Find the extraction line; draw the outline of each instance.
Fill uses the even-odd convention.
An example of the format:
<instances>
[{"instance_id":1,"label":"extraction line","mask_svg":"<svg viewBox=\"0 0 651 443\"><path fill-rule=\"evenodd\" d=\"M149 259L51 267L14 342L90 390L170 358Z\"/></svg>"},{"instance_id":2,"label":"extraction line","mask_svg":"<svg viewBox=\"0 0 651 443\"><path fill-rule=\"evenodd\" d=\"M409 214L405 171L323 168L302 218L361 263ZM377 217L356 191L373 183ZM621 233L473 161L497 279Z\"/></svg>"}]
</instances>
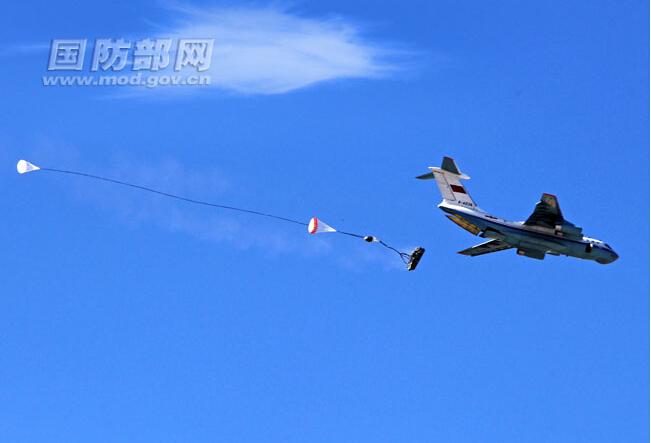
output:
<instances>
[{"instance_id":1,"label":"extraction line","mask_svg":"<svg viewBox=\"0 0 651 443\"><path fill-rule=\"evenodd\" d=\"M43 167L36 167L30 170L38 170L79 176L103 181L129 187L148 192L175 199L189 203L255 215L274 219L302 226L308 226L308 223L290 218L264 212L204 201L190 198L127 182L110 178L87 173L75 171ZM407 253L400 251L383 241L372 236L358 234L344 231L337 230L332 232L357 238L362 239L368 242L375 242L392 251L399 255L404 264L408 264L414 259L414 253ZM24 172L29 172L29 169Z\"/></svg>"}]
</instances>

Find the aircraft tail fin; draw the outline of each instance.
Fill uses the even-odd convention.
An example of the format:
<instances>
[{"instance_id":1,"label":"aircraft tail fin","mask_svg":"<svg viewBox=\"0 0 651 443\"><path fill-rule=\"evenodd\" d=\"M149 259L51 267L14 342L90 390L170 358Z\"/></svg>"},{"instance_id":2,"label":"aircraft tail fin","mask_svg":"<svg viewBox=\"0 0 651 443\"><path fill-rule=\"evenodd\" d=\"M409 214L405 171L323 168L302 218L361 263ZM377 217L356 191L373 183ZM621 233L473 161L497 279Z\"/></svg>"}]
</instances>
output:
<instances>
[{"instance_id":1,"label":"aircraft tail fin","mask_svg":"<svg viewBox=\"0 0 651 443\"><path fill-rule=\"evenodd\" d=\"M467 180L471 178L461 172L453 159L449 157L443 157L441 167L429 167L431 172L417 177L419 179L435 179L438 187L444 200L452 204L456 204L474 209L478 209L476 204L466 189L461 183L461 180Z\"/></svg>"}]
</instances>

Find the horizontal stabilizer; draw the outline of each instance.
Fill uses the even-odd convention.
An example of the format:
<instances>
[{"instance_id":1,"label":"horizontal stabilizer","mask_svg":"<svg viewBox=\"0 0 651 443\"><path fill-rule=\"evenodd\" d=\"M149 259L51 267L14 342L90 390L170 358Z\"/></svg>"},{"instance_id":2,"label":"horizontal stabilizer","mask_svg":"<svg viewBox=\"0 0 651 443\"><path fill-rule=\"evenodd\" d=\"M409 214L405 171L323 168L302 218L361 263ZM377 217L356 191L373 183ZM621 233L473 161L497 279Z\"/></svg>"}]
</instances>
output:
<instances>
[{"instance_id":1,"label":"horizontal stabilizer","mask_svg":"<svg viewBox=\"0 0 651 443\"><path fill-rule=\"evenodd\" d=\"M512 248L512 246L500 240L494 239L466 249L458 252L460 254L470 256L477 256L500 251L506 250Z\"/></svg>"},{"instance_id":2,"label":"horizontal stabilizer","mask_svg":"<svg viewBox=\"0 0 651 443\"><path fill-rule=\"evenodd\" d=\"M431 179L435 179L434 173L432 172L428 172L430 173L423 174L416 177L416 179L426 180Z\"/></svg>"}]
</instances>

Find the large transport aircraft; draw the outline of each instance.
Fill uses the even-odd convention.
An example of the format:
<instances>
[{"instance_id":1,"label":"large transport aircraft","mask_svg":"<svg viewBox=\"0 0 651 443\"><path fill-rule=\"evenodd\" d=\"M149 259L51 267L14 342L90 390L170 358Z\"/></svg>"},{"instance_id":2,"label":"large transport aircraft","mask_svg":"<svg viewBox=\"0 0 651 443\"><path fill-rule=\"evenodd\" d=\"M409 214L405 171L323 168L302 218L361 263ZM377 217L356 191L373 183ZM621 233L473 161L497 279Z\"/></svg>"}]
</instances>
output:
<instances>
[{"instance_id":1,"label":"large transport aircraft","mask_svg":"<svg viewBox=\"0 0 651 443\"><path fill-rule=\"evenodd\" d=\"M417 177L419 179L435 179L443 198L438 207L445 212L447 217L457 225L473 234L491 240L458 252L468 256L476 256L515 248L518 255L541 260L547 255L562 255L597 261L601 264L608 264L618 259L617 253L606 243L600 240L584 236L581 228L564 219L556 196L544 193L532 213L526 221L509 221L492 215L479 208L460 181L471 178L461 172L452 158L444 157L441 167L429 167L431 172Z\"/></svg>"}]
</instances>

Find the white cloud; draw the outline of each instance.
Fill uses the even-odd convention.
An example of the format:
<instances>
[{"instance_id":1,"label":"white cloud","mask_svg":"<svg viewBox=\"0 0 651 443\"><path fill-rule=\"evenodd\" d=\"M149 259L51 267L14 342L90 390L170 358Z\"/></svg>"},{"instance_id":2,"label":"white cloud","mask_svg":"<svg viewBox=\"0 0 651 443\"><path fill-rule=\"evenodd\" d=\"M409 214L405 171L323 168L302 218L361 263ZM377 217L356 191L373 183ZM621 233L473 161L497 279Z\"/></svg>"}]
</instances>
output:
<instances>
[{"instance_id":1,"label":"white cloud","mask_svg":"<svg viewBox=\"0 0 651 443\"><path fill-rule=\"evenodd\" d=\"M277 7L241 7L204 9L176 5L170 9L178 15L176 23L161 33L160 37L187 38L211 38L215 40L210 73L213 87L245 94L279 94L306 87L317 83L339 79L364 78L377 78L386 76L399 70L397 59L406 54L363 38L358 26L340 17L308 18Z\"/></svg>"}]
</instances>

